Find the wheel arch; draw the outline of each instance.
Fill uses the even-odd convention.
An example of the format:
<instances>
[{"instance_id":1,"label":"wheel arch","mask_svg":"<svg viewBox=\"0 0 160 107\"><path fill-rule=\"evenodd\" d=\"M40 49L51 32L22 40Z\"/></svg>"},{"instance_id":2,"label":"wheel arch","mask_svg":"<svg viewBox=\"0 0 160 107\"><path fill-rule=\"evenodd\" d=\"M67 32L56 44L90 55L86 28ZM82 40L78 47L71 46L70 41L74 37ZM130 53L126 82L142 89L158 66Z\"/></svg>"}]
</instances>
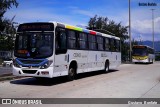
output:
<instances>
[{"instance_id":1,"label":"wheel arch","mask_svg":"<svg viewBox=\"0 0 160 107\"><path fill-rule=\"evenodd\" d=\"M110 64L109 59L106 59L104 64L104 68L105 72L107 67L108 69L107 71L109 71L109 69ZM107 65L107 66L106 67L106 65Z\"/></svg>"},{"instance_id":2,"label":"wheel arch","mask_svg":"<svg viewBox=\"0 0 160 107\"><path fill-rule=\"evenodd\" d=\"M72 60L71 62L70 60L68 71L70 68L71 67L72 67L76 69L76 72L77 74L78 64L76 60Z\"/></svg>"},{"instance_id":3,"label":"wheel arch","mask_svg":"<svg viewBox=\"0 0 160 107\"><path fill-rule=\"evenodd\" d=\"M110 62L109 59L105 59L105 65L107 62L110 66Z\"/></svg>"}]
</instances>

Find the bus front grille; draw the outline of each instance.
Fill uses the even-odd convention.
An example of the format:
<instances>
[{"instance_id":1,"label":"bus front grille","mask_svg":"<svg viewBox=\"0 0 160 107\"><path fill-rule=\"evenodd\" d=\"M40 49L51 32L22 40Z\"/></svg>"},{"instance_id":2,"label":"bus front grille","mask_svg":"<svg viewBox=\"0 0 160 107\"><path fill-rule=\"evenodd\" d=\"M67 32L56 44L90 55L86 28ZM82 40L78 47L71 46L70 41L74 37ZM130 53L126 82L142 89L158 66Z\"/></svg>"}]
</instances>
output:
<instances>
[{"instance_id":1,"label":"bus front grille","mask_svg":"<svg viewBox=\"0 0 160 107\"><path fill-rule=\"evenodd\" d=\"M30 74L34 74L38 71L36 70L23 70L23 73Z\"/></svg>"}]
</instances>

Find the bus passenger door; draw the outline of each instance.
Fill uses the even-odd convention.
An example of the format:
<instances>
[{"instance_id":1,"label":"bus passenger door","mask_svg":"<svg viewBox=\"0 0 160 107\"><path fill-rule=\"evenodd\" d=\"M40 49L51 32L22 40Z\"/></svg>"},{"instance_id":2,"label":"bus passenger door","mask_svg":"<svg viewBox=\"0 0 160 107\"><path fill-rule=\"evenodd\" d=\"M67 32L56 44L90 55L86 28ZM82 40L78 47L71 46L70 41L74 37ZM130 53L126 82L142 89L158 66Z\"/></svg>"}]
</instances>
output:
<instances>
[{"instance_id":1,"label":"bus passenger door","mask_svg":"<svg viewBox=\"0 0 160 107\"><path fill-rule=\"evenodd\" d=\"M67 48L66 43L67 45L66 40L67 36L66 38L66 32L64 28L56 28L55 43L55 54L54 69L54 74L53 72L54 76L56 76L67 75L68 71L67 73L68 70L67 65L68 63L67 61L68 57L67 59L68 55L65 53L67 53L67 49L66 46Z\"/></svg>"},{"instance_id":2,"label":"bus passenger door","mask_svg":"<svg viewBox=\"0 0 160 107\"><path fill-rule=\"evenodd\" d=\"M110 68L113 69L117 68L119 66L121 62L121 58L120 47L120 40L114 39L116 38L111 38L110 42L111 50L111 61Z\"/></svg>"}]
</instances>

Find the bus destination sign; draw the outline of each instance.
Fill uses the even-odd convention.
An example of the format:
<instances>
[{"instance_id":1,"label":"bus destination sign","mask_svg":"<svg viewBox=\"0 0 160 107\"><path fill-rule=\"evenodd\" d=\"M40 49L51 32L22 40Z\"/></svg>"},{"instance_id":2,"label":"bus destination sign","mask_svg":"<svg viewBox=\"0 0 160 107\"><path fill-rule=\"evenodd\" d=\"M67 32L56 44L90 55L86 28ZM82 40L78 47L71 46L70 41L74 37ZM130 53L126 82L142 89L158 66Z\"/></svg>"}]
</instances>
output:
<instances>
[{"instance_id":1,"label":"bus destination sign","mask_svg":"<svg viewBox=\"0 0 160 107\"><path fill-rule=\"evenodd\" d=\"M23 24L19 25L17 32L30 31L53 31L54 29L54 25L51 23L25 23L27 24Z\"/></svg>"},{"instance_id":2,"label":"bus destination sign","mask_svg":"<svg viewBox=\"0 0 160 107\"><path fill-rule=\"evenodd\" d=\"M145 46L133 46L133 48L145 48Z\"/></svg>"}]
</instances>

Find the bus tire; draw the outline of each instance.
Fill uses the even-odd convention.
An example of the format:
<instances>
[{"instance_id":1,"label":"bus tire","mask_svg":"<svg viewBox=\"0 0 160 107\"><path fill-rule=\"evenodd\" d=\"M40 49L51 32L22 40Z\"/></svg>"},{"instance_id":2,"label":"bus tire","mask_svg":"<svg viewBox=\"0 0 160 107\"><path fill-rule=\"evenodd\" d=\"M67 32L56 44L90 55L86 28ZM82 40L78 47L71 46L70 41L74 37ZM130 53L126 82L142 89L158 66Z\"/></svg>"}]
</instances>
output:
<instances>
[{"instance_id":1,"label":"bus tire","mask_svg":"<svg viewBox=\"0 0 160 107\"><path fill-rule=\"evenodd\" d=\"M148 64L151 64L151 61L149 57L148 62Z\"/></svg>"},{"instance_id":2,"label":"bus tire","mask_svg":"<svg viewBox=\"0 0 160 107\"><path fill-rule=\"evenodd\" d=\"M70 67L68 73L68 79L69 81L73 81L75 79L76 73L76 68L72 67Z\"/></svg>"},{"instance_id":3,"label":"bus tire","mask_svg":"<svg viewBox=\"0 0 160 107\"><path fill-rule=\"evenodd\" d=\"M105 70L104 68L105 72L109 72L109 63L108 59L105 63Z\"/></svg>"}]
</instances>

